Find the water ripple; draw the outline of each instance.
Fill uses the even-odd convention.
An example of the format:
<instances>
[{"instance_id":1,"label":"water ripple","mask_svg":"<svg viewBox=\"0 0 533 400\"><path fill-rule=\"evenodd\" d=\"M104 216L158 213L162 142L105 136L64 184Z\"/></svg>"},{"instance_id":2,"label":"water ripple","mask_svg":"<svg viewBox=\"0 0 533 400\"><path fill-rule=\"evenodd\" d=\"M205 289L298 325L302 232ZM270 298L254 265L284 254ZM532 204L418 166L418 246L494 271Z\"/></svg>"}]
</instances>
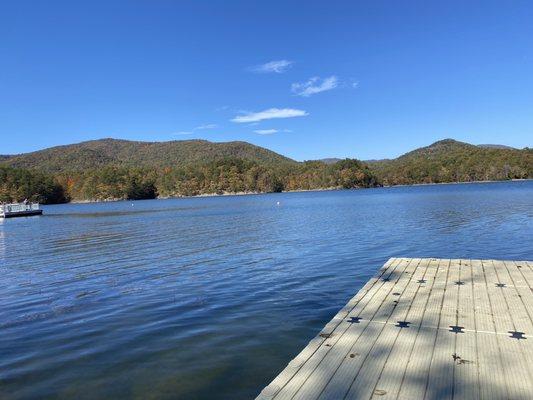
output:
<instances>
[{"instance_id":1,"label":"water ripple","mask_svg":"<svg viewBox=\"0 0 533 400\"><path fill-rule=\"evenodd\" d=\"M0 304L0 386L3 398L164 398L227 399L252 398L301 349L390 256L533 259L530 241L533 231L533 182L454 185L333 192L305 193L48 206L43 217L14 219L0 223Z\"/></svg>"}]
</instances>

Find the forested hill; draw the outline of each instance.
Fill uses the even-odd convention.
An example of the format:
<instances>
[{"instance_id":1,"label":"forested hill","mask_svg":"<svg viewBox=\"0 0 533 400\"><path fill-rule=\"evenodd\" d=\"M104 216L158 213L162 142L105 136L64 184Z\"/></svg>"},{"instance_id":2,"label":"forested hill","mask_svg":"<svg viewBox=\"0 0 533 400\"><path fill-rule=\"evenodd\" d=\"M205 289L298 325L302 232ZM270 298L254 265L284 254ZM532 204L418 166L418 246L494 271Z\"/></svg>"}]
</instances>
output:
<instances>
[{"instance_id":1,"label":"forested hill","mask_svg":"<svg viewBox=\"0 0 533 400\"><path fill-rule=\"evenodd\" d=\"M524 179L533 177L533 150L528 148L520 150L504 146L486 145L478 146L450 139L445 139L407 153L395 159L372 162L368 164L370 168L376 175L380 182L386 185L429 183L462 182L493 180Z\"/></svg>"},{"instance_id":2,"label":"forested hill","mask_svg":"<svg viewBox=\"0 0 533 400\"><path fill-rule=\"evenodd\" d=\"M30 153L10 156L0 156L0 163L6 166L28 169L35 169L41 172L50 173L81 171L109 166L161 168L170 167L180 167L205 163L222 160L228 158L235 158L255 162L261 165L286 164L295 164L295 161L267 149L244 142L239 141L219 143L211 142L204 140L191 140L160 142L145 142L110 139L102 139L74 144L54 147Z\"/></svg>"},{"instance_id":3,"label":"forested hill","mask_svg":"<svg viewBox=\"0 0 533 400\"><path fill-rule=\"evenodd\" d=\"M478 146L447 139L405 154L395 159L363 162L353 159L328 159L316 161L297 162L269 150L243 142L214 143L200 140L162 142L137 142L109 139L104 139L71 145L55 147L27 154L0 157L0 201L19 201L26 198L43 202L60 202L74 200L144 199L157 197L248 192L256 193L333 188L361 188L387 185L521 179L533 178L533 150L527 148L521 150L499 146Z\"/></svg>"},{"instance_id":4,"label":"forested hill","mask_svg":"<svg viewBox=\"0 0 533 400\"><path fill-rule=\"evenodd\" d=\"M214 143L202 140L162 142L137 142L109 139L104 139L71 145L55 147L31 153L4 157L0 161L0 201L19 201L26 198L43 202L59 202L73 200L95 200L144 199L157 197L250 192L256 193L329 188L348 188L371 187L379 184L366 165L356 160L344 160L330 165L314 161L300 163L266 149L244 142Z\"/></svg>"}]
</instances>

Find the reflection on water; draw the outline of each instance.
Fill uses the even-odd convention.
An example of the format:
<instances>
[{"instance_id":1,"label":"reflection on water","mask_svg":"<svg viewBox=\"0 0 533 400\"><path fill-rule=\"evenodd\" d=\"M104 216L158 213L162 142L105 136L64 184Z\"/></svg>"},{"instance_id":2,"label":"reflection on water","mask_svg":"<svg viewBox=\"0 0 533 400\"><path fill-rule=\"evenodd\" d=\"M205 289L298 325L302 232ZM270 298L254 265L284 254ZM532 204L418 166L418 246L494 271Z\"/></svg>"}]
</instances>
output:
<instances>
[{"instance_id":1,"label":"reflection on water","mask_svg":"<svg viewBox=\"0 0 533 400\"><path fill-rule=\"evenodd\" d=\"M11 219L0 223L0 390L3 398L127 398L243 399L255 396L390 256L431 257L533 259L530 239L533 233L533 182L436 186L333 192L303 193L48 206L43 217Z\"/></svg>"},{"instance_id":2,"label":"reflection on water","mask_svg":"<svg viewBox=\"0 0 533 400\"><path fill-rule=\"evenodd\" d=\"M5 220L4 218L0 218L0 261L4 261L6 253L5 235L4 231L3 226Z\"/></svg>"}]
</instances>

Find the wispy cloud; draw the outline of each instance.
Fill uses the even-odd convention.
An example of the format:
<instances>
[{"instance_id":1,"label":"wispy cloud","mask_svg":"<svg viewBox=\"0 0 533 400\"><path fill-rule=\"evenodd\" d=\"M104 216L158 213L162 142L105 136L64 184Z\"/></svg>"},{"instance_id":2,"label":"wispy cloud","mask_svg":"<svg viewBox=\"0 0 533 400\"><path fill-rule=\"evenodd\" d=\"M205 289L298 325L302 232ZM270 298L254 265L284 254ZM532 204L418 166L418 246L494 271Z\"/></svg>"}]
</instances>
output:
<instances>
[{"instance_id":1,"label":"wispy cloud","mask_svg":"<svg viewBox=\"0 0 533 400\"><path fill-rule=\"evenodd\" d=\"M259 130L254 130L254 134L255 133L262 135L267 135L274 134L280 132L292 132L292 130L286 129L279 130L277 129L261 129Z\"/></svg>"},{"instance_id":2,"label":"wispy cloud","mask_svg":"<svg viewBox=\"0 0 533 400\"><path fill-rule=\"evenodd\" d=\"M255 130L254 132L261 135L268 135L273 134L279 132L279 130L275 129L263 129L261 130Z\"/></svg>"},{"instance_id":3,"label":"wispy cloud","mask_svg":"<svg viewBox=\"0 0 533 400\"><path fill-rule=\"evenodd\" d=\"M326 91L331 90L337 87L339 83L337 76L331 76L322 80L318 77L311 77L308 81L301 83L293 83L291 86L291 91L295 94L299 96L308 97L314 94Z\"/></svg>"},{"instance_id":4,"label":"wispy cloud","mask_svg":"<svg viewBox=\"0 0 533 400\"><path fill-rule=\"evenodd\" d=\"M194 128L193 130L198 130L213 129L217 127L217 125L215 124L203 124L205 125L201 125Z\"/></svg>"},{"instance_id":5,"label":"wispy cloud","mask_svg":"<svg viewBox=\"0 0 533 400\"><path fill-rule=\"evenodd\" d=\"M254 66L248 69L251 71L258 73L282 73L289 69L292 66L293 62L288 60L274 60L276 61L271 61L264 64Z\"/></svg>"},{"instance_id":6,"label":"wispy cloud","mask_svg":"<svg viewBox=\"0 0 533 400\"><path fill-rule=\"evenodd\" d=\"M240 115L235 117L230 121L240 123L248 123L271 119L286 118L299 117L309 115L306 111L295 109L286 108L282 109L275 108L272 108L259 112L246 113L245 115Z\"/></svg>"},{"instance_id":7,"label":"wispy cloud","mask_svg":"<svg viewBox=\"0 0 533 400\"><path fill-rule=\"evenodd\" d=\"M195 131L202 130L213 129L217 128L217 125L215 124L204 124L193 128L192 130L186 131L179 131L172 134L175 135L190 135L194 133Z\"/></svg>"}]
</instances>

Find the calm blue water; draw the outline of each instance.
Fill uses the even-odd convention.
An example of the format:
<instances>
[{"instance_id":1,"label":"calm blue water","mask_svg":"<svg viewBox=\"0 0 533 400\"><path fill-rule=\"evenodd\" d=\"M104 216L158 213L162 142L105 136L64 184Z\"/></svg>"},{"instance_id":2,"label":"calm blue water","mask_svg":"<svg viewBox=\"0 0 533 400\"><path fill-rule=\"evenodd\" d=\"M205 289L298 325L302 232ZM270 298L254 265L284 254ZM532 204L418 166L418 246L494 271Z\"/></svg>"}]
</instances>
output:
<instances>
[{"instance_id":1,"label":"calm blue water","mask_svg":"<svg viewBox=\"0 0 533 400\"><path fill-rule=\"evenodd\" d=\"M526 182L451 185L265 195L48 206L43 217L13 219L0 222L0 395L1 399L43 398L110 399L123 398L246 399L254 397L279 372L390 256L416 257L533 259L533 181Z\"/></svg>"}]
</instances>

